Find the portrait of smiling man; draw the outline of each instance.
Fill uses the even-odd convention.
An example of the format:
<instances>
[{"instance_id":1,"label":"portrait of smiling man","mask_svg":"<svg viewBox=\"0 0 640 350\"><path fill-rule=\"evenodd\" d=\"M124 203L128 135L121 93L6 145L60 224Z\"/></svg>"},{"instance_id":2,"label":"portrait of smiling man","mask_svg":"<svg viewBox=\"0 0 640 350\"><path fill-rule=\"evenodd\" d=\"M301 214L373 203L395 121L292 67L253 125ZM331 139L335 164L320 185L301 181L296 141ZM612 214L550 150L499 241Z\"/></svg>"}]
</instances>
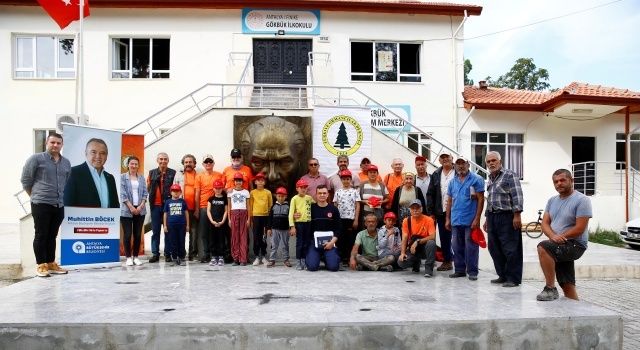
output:
<instances>
[{"instance_id":1,"label":"portrait of smiling man","mask_svg":"<svg viewBox=\"0 0 640 350\"><path fill-rule=\"evenodd\" d=\"M79 165L72 167L69 177L65 186L64 195L64 205L67 206L97 208L119 208L120 204L116 187L114 176L106 171L104 168L108 155L108 147L104 140L97 138L91 138L87 143L85 149L86 161Z\"/></svg>"}]
</instances>

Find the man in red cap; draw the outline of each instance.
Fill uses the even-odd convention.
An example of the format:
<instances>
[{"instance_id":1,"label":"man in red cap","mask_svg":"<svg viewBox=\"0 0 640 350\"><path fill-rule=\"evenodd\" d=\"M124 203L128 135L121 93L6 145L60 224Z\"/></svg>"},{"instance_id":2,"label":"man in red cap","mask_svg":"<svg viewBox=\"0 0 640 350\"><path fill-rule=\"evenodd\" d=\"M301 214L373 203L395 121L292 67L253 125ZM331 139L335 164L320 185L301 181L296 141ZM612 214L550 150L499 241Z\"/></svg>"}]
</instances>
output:
<instances>
[{"instance_id":1,"label":"man in red cap","mask_svg":"<svg viewBox=\"0 0 640 350\"><path fill-rule=\"evenodd\" d=\"M267 225L267 233L271 238L271 251L267 267L271 267L275 266L275 260L278 249L282 247L284 262L284 266L291 267L289 260L289 223L288 218L290 207L287 201L287 190L283 187L276 188L276 201L271 208Z\"/></svg>"},{"instance_id":2,"label":"man in red cap","mask_svg":"<svg viewBox=\"0 0 640 350\"><path fill-rule=\"evenodd\" d=\"M421 190L423 194L423 198L426 204L427 201L427 197L426 199L430 181L430 176L427 172L427 159L422 156L416 156L415 161L416 174L415 181L415 186Z\"/></svg>"}]
</instances>

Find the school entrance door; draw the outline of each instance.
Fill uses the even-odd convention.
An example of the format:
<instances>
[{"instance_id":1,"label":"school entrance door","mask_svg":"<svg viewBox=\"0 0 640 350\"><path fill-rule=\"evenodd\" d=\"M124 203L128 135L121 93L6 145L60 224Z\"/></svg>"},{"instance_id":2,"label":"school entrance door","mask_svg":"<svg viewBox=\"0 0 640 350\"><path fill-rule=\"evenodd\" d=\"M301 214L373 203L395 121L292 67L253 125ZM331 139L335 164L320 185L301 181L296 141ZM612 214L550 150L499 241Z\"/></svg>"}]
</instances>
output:
<instances>
[{"instance_id":1,"label":"school entrance door","mask_svg":"<svg viewBox=\"0 0 640 350\"><path fill-rule=\"evenodd\" d=\"M298 40L254 39L253 44L254 83L259 84L278 84L307 85L307 80L308 53L312 50L312 40Z\"/></svg>"}]
</instances>

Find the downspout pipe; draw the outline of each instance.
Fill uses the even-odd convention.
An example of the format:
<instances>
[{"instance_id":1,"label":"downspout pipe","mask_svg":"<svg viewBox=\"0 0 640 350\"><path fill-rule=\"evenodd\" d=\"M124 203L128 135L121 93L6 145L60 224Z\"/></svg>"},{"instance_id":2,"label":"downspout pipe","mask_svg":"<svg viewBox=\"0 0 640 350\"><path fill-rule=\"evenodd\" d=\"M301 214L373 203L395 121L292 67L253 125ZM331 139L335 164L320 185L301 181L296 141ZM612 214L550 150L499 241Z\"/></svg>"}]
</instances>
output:
<instances>
[{"instance_id":1,"label":"downspout pipe","mask_svg":"<svg viewBox=\"0 0 640 350\"><path fill-rule=\"evenodd\" d=\"M460 24L457 28L452 35L451 40L451 56L452 66L452 95L453 99L452 103L453 133L453 148L459 153L458 133L457 102L458 95L457 84L457 61L456 38L458 34L463 27L468 17L466 9L464 12L464 16Z\"/></svg>"}]
</instances>

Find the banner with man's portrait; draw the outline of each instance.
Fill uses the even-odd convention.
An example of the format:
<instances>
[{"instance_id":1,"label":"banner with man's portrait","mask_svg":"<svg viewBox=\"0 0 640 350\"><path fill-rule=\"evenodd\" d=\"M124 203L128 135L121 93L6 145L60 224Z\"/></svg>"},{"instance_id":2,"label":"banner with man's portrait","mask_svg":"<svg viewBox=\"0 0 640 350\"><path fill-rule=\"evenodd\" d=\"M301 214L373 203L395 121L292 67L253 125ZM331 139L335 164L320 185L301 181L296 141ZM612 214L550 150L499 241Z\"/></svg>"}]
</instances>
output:
<instances>
[{"instance_id":1,"label":"banner with man's portrait","mask_svg":"<svg viewBox=\"0 0 640 350\"><path fill-rule=\"evenodd\" d=\"M72 167L69 179L65 188L64 199L65 213L61 228L61 265L87 265L103 263L119 263L120 202L118 192L120 185L120 171L122 132L107 130L84 126L64 125L65 144L64 156L70 160Z\"/></svg>"}]
</instances>

